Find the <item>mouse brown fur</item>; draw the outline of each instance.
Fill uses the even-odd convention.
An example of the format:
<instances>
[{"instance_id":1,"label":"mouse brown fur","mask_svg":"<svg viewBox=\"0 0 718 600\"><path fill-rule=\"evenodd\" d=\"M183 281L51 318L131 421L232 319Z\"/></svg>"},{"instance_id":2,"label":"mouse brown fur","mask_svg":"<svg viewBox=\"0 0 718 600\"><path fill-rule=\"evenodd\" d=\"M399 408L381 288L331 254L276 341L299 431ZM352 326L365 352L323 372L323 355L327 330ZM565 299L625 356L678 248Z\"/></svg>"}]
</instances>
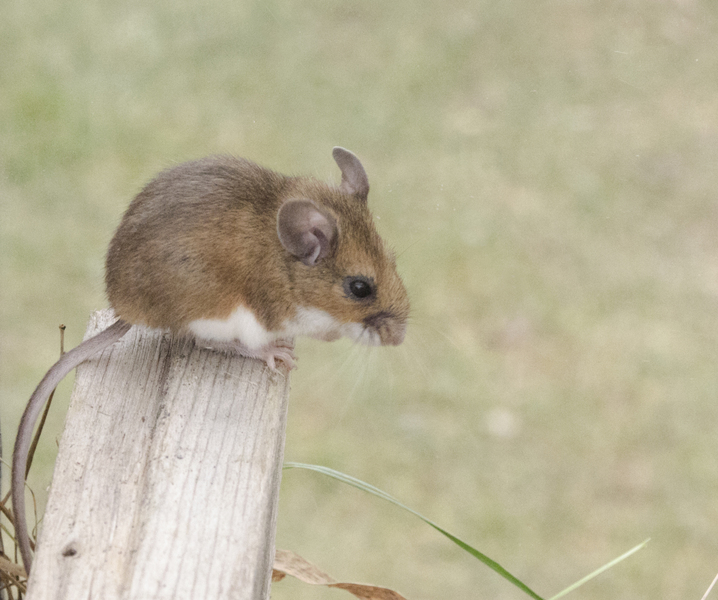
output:
<instances>
[{"instance_id":1,"label":"mouse brown fur","mask_svg":"<svg viewBox=\"0 0 718 600\"><path fill-rule=\"evenodd\" d=\"M71 369L121 338L135 324L196 336L203 344L261 359L274 370L278 361L290 368L294 367L293 338L301 334L329 341L345 335L364 344L398 345L404 340L409 309L408 295L396 270L394 257L376 231L367 203L369 185L364 169L356 155L338 146L332 153L343 175L338 187L309 178L284 176L240 157L216 156L181 164L160 173L131 202L109 246L106 263L106 293L119 321L64 355L47 373L29 400L21 421L14 450L12 482L17 537L25 566L29 573L32 559L25 518L24 483L28 452L34 425L50 392Z\"/></svg>"}]
</instances>

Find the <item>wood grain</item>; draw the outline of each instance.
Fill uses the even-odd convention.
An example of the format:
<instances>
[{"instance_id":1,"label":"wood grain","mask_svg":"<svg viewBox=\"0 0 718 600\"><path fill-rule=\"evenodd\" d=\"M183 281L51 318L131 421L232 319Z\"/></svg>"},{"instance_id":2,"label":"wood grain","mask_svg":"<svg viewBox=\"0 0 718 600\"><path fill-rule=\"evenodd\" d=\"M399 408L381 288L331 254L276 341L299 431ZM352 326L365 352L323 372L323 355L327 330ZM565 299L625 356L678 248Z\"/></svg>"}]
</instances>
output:
<instances>
[{"instance_id":1,"label":"wood grain","mask_svg":"<svg viewBox=\"0 0 718 600\"><path fill-rule=\"evenodd\" d=\"M277 498L281 472L289 383L288 378L272 372L261 362L199 348L191 339L172 339L169 335L134 327L120 342L78 369L29 586L28 599L172 599L197 598L258 600L268 598L273 559ZM106 327L113 321L110 311L93 314L88 336Z\"/></svg>"}]
</instances>

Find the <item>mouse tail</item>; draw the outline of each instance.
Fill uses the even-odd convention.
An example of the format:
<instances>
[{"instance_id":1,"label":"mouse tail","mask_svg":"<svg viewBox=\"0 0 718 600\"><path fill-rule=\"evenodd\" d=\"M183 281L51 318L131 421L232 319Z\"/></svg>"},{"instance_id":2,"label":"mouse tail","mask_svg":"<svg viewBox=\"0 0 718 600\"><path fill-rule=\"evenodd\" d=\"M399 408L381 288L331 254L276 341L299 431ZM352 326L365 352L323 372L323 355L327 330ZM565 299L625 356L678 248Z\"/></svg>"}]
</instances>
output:
<instances>
[{"instance_id":1,"label":"mouse tail","mask_svg":"<svg viewBox=\"0 0 718 600\"><path fill-rule=\"evenodd\" d=\"M64 377L78 365L115 342L127 333L132 325L120 319L106 329L67 352L55 363L40 382L29 400L21 419L14 447L12 471L12 498L16 538L27 574L29 575L32 562L32 554L27 526L24 490L29 450L36 422L50 394Z\"/></svg>"}]
</instances>

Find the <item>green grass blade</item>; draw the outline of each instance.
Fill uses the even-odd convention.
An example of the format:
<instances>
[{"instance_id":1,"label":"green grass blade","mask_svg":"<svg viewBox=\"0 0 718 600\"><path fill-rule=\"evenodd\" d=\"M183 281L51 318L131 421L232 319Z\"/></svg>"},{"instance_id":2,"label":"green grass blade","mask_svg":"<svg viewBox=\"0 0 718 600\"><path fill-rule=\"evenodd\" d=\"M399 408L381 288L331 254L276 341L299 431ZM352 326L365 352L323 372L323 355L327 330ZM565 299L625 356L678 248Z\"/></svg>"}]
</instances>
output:
<instances>
[{"instance_id":1,"label":"green grass blade","mask_svg":"<svg viewBox=\"0 0 718 600\"><path fill-rule=\"evenodd\" d=\"M544 600L540 596L496 562L416 511L410 508L385 492L365 482L345 474L323 466L290 462L286 462L283 468L299 468L318 472L359 489L372 494L394 504L419 518L442 534L454 543L473 556L535 600Z\"/></svg>"},{"instance_id":2,"label":"green grass blade","mask_svg":"<svg viewBox=\"0 0 718 600\"><path fill-rule=\"evenodd\" d=\"M650 538L618 557L593 572L565 589L552 597L548 600L556 600L566 595L607 570L611 568L644 547L650 540Z\"/></svg>"},{"instance_id":3,"label":"green grass blade","mask_svg":"<svg viewBox=\"0 0 718 600\"><path fill-rule=\"evenodd\" d=\"M718 581L718 575L716 575L716 576L707 590L703 596L701 600L706 600L706 599L715 585Z\"/></svg>"}]
</instances>

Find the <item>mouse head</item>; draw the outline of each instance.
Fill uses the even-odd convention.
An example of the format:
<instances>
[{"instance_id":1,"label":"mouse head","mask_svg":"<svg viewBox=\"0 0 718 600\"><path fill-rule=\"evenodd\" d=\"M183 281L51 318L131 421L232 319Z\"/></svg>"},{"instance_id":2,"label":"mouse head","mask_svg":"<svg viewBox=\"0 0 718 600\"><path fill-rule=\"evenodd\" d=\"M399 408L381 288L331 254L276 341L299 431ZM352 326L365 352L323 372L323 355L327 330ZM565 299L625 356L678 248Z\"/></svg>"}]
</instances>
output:
<instances>
[{"instance_id":1,"label":"mouse head","mask_svg":"<svg viewBox=\"0 0 718 600\"><path fill-rule=\"evenodd\" d=\"M409 310L409 302L405 288L396 270L395 257L377 233L367 203L369 185L366 173L359 159L346 149L335 147L332 154L342 173L341 186L337 188L313 181L303 180L300 185L280 207L277 218L277 230L280 243L288 253L297 300L301 306L298 316L302 333L322 339L335 339L341 336L347 336L359 342L372 345L399 345L404 338Z\"/></svg>"}]
</instances>

